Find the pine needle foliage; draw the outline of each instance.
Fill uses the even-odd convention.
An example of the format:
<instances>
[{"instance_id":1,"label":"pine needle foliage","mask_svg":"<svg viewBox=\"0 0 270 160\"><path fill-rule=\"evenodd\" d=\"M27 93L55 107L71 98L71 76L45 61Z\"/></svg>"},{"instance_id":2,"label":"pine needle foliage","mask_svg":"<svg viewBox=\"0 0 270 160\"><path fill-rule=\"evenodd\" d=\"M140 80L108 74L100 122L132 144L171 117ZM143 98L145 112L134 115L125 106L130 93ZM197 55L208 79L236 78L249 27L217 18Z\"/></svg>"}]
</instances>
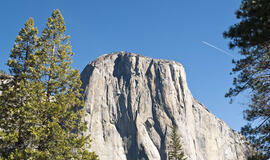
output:
<instances>
[{"instance_id":1,"label":"pine needle foliage","mask_svg":"<svg viewBox=\"0 0 270 160\"><path fill-rule=\"evenodd\" d=\"M69 37L64 34L66 27L62 16L59 10L54 10L46 25L41 37L37 37L38 31L34 24L33 18L28 19L25 25L21 30L15 41L8 63L12 77L11 79L2 79L0 101L0 159L13 159L66 160L98 160L97 156L94 152L90 152L85 148L90 146L90 136L81 134L87 129L86 123L82 121L84 114L82 107L83 105L79 71L71 68L73 54L69 40Z\"/></svg>"},{"instance_id":2,"label":"pine needle foliage","mask_svg":"<svg viewBox=\"0 0 270 160\"><path fill-rule=\"evenodd\" d=\"M231 26L228 31L224 32L224 38L231 38L230 48L238 47L240 50L241 59L237 60L232 60L235 66L231 72L236 75L233 81L233 86L225 96L228 97L234 97L243 92L248 93L250 98L249 100L248 109L244 111L244 117L249 123L242 128L242 134L246 136L254 146L256 150L261 151L266 154L266 156L270 158L270 38L270 0L242 0L240 8L236 12L236 16L240 21L240 22Z\"/></svg>"},{"instance_id":3,"label":"pine needle foliage","mask_svg":"<svg viewBox=\"0 0 270 160\"><path fill-rule=\"evenodd\" d=\"M171 143L170 141L168 156L169 160L186 160L182 147L179 135L177 134L177 130L175 126L173 126L171 136Z\"/></svg>"}]
</instances>

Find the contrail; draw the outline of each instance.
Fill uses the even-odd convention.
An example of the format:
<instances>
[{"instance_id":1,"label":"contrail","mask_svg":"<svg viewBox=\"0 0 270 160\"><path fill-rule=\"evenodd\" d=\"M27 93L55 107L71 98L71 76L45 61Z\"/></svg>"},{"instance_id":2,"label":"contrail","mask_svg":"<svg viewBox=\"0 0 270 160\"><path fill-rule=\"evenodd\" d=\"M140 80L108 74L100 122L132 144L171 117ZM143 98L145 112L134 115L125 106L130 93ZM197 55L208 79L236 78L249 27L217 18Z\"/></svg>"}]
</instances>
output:
<instances>
[{"instance_id":1,"label":"contrail","mask_svg":"<svg viewBox=\"0 0 270 160\"><path fill-rule=\"evenodd\" d=\"M229 56L234 57L234 56L226 51L215 46L207 42L203 41L201 42L204 43L204 44L209 46L225 54Z\"/></svg>"}]
</instances>

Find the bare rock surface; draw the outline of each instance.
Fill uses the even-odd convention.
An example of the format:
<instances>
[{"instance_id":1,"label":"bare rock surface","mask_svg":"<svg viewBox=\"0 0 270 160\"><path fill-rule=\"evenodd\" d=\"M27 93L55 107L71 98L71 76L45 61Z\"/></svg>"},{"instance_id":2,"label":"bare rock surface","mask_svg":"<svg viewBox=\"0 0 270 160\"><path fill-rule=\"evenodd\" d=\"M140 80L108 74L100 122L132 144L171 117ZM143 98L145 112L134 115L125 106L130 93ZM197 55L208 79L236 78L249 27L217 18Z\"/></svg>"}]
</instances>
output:
<instances>
[{"instance_id":1,"label":"bare rock surface","mask_svg":"<svg viewBox=\"0 0 270 160\"><path fill-rule=\"evenodd\" d=\"M89 128L88 133L91 133L92 143L91 150L95 151L99 156L101 160L166 160L172 127L173 125L177 126L183 147L188 160L244 160L250 149L245 139L238 133L234 131L226 124L212 114L200 103L193 97L187 85L185 72L182 65L174 61L154 59L131 53L122 52L104 55L98 58L86 66L81 75L85 92L85 110L87 114L84 120L88 121Z\"/></svg>"}]
</instances>

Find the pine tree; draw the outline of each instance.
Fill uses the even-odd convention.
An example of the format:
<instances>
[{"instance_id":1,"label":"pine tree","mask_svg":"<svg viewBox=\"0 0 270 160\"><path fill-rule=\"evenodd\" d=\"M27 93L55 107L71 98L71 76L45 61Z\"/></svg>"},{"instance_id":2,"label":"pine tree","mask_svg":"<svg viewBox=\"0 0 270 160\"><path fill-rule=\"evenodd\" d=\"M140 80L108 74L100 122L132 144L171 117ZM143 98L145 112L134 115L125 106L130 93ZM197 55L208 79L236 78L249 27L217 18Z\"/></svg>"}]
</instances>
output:
<instances>
[{"instance_id":1,"label":"pine tree","mask_svg":"<svg viewBox=\"0 0 270 160\"><path fill-rule=\"evenodd\" d=\"M63 18L59 10L54 10L51 17L48 18L47 27L43 30L41 38L37 38L37 30L34 26L32 18L26 22L25 28L22 29L17 38L8 63L11 73L13 77L10 83L5 83L2 94L0 97L0 109L1 113L0 126L0 148L1 153L0 158L5 159L55 159L59 160L74 159L96 160L97 156L93 152L89 152L85 147L90 145L89 135L82 134L87 128L86 123L81 120L84 115L82 107L83 105L79 71L71 68L72 59L73 53L70 46L69 37L64 35L66 28Z\"/></svg>"},{"instance_id":2,"label":"pine tree","mask_svg":"<svg viewBox=\"0 0 270 160\"><path fill-rule=\"evenodd\" d=\"M7 64L10 68L10 72L12 76L7 76L1 77L1 87L2 93L0 97L0 153L0 157L7 159L26 159L27 150L30 145L31 138L29 129L31 126L33 121L35 121L35 111L33 110L33 106L28 103L33 99L34 95L40 93L33 93L35 85L34 83L27 83L32 79L32 75L30 72L31 68L33 67L35 62L33 56L36 49L37 39L37 34L38 32L36 27L34 27L34 22L31 18L27 20L24 28L21 29L15 41L14 47L11 51L10 59Z\"/></svg>"},{"instance_id":3,"label":"pine tree","mask_svg":"<svg viewBox=\"0 0 270 160\"><path fill-rule=\"evenodd\" d=\"M240 23L234 24L228 31L224 32L224 38L231 38L230 48L238 47L240 50L239 52L242 58L238 60L232 60L235 65L232 73L236 74L233 83L234 87L230 89L228 93L224 96L229 97L234 97L241 93L248 93L250 97L250 102L248 105L248 109L244 111L244 117L249 123L242 128L242 134L248 137L251 142L257 151L262 150L270 158L270 84L270 9L270 0L242 0L241 6L236 13L236 17L241 20Z\"/></svg>"},{"instance_id":4,"label":"pine tree","mask_svg":"<svg viewBox=\"0 0 270 160\"><path fill-rule=\"evenodd\" d=\"M169 160L184 160L186 159L184 155L184 154L180 140L180 138L177 133L177 130L175 126L173 126L171 136L171 141L169 146L169 150L168 155Z\"/></svg>"}]
</instances>

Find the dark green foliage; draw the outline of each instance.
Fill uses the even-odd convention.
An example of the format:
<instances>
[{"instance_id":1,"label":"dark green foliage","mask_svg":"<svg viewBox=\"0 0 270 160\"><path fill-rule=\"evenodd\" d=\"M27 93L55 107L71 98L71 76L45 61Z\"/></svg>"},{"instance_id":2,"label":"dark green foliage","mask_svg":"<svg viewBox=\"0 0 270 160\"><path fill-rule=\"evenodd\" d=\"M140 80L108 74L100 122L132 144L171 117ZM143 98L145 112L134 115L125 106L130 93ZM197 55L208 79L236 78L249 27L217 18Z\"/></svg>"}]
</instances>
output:
<instances>
[{"instance_id":1,"label":"dark green foliage","mask_svg":"<svg viewBox=\"0 0 270 160\"><path fill-rule=\"evenodd\" d=\"M172 129L171 138L171 140L169 148L168 156L169 160L184 160L186 159L184 154L180 140L180 138L177 133L177 131L175 125Z\"/></svg>"},{"instance_id":2,"label":"dark green foliage","mask_svg":"<svg viewBox=\"0 0 270 160\"><path fill-rule=\"evenodd\" d=\"M51 17L48 19L47 26L43 31L40 38L37 37L37 29L34 25L34 20L29 18L17 37L9 59L8 64L12 78L8 79L1 78L3 82L1 86L2 93L0 97L0 159L33 159L46 160L50 159L65 160L73 159L82 160L94 160L98 159L95 153L87 151L86 146L90 145L89 135L81 135L87 128L86 123L82 122L82 118L85 114L81 108L83 104L80 86L81 86L79 71L71 68L72 58L73 53L70 46L69 37L64 35L66 28L61 14L59 10L54 10Z\"/></svg>"},{"instance_id":3,"label":"dark green foliage","mask_svg":"<svg viewBox=\"0 0 270 160\"><path fill-rule=\"evenodd\" d=\"M257 152L255 152L252 156L248 157L248 159L246 160L268 160L267 156L264 155L264 154Z\"/></svg>"},{"instance_id":4,"label":"dark green foliage","mask_svg":"<svg viewBox=\"0 0 270 160\"><path fill-rule=\"evenodd\" d=\"M256 150L262 150L269 158L270 154L270 0L242 0L242 4L236 13L237 18L241 20L240 22L230 27L228 31L224 33L224 37L231 39L230 48L238 47L240 49L239 53L242 55L242 59L233 62L235 65L233 72L236 76L233 82L234 87L230 89L226 96L227 97L233 97L245 91L250 94L250 102L247 110L244 111L244 117L249 123L242 128L242 134L248 137L251 142L254 146Z\"/></svg>"}]
</instances>

